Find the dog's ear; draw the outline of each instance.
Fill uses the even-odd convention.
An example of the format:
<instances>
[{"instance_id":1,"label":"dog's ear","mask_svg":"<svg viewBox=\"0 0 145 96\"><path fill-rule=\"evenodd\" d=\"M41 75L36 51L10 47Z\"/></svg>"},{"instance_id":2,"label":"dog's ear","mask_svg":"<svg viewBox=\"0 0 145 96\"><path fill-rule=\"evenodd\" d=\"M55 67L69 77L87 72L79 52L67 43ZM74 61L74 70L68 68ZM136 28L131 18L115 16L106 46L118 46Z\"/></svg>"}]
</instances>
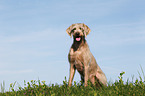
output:
<instances>
[{"instance_id":1,"label":"dog's ear","mask_svg":"<svg viewBox=\"0 0 145 96\"><path fill-rule=\"evenodd\" d=\"M67 34L71 37L72 37L72 32L71 32L74 25L73 23L71 26L66 29Z\"/></svg>"},{"instance_id":2,"label":"dog's ear","mask_svg":"<svg viewBox=\"0 0 145 96\"><path fill-rule=\"evenodd\" d=\"M89 34L91 30L88 26L83 23L84 31L85 37Z\"/></svg>"}]
</instances>

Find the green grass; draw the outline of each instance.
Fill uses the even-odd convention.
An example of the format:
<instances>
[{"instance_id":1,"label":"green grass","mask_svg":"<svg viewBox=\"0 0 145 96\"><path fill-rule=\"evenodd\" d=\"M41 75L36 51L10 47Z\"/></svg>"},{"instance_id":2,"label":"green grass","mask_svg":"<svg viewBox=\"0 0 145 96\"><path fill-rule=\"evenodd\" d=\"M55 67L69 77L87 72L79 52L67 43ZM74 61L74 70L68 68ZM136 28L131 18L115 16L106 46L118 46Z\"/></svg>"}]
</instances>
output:
<instances>
[{"instance_id":1,"label":"green grass","mask_svg":"<svg viewBox=\"0 0 145 96\"><path fill-rule=\"evenodd\" d=\"M97 88L93 86L92 86L90 82L88 82L88 86L86 87L85 87L80 83L82 82L76 83L75 81L72 87L68 87L68 83L66 79L64 80L62 85L53 84L49 85L46 85L45 81L39 81L41 80L35 81L37 80L32 80L29 82L25 82L24 80L24 88L20 87L17 88L17 92L14 88L16 86L16 82L10 84L10 91L8 92L4 92L4 84L5 83L1 84L1 91L0 96L144 96L145 94L145 81L142 80L141 76L139 76L140 78L140 80L137 79L133 82L126 81L125 83L123 80L123 74L125 74L125 72L120 73L120 76L118 76L119 80L114 83L110 84L106 87Z\"/></svg>"}]
</instances>

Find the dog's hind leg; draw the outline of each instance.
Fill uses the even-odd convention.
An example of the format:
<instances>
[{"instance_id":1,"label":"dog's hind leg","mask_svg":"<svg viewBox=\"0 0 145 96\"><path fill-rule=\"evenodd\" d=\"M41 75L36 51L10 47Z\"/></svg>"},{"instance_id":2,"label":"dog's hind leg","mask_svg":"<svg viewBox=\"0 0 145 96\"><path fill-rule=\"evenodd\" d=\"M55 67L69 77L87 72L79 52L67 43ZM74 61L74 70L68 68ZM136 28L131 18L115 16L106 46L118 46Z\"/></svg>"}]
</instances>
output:
<instances>
[{"instance_id":1,"label":"dog's hind leg","mask_svg":"<svg viewBox=\"0 0 145 96\"><path fill-rule=\"evenodd\" d=\"M100 82L101 86L103 84L105 86L107 86L107 80L105 74L101 73L102 72L97 72L96 74L96 78L99 84Z\"/></svg>"},{"instance_id":2,"label":"dog's hind leg","mask_svg":"<svg viewBox=\"0 0 145 96\"><path fill-rule=\"evenodd\" d=\"M96 75L91 75L89 78L89 79L94 86L96 81L95 79L96 79L95 76Z\"/></svg>"}]
</instances>

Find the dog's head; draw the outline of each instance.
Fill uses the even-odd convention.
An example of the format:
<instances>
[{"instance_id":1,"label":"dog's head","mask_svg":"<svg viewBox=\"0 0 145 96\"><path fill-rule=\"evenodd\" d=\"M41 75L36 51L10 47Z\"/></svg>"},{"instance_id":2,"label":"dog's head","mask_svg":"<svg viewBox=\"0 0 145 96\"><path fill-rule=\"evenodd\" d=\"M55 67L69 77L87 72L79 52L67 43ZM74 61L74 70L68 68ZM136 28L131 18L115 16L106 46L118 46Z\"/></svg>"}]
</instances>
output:
<instances>
[{"instance_id":1,"label":"dog's head","mask_svg":"<svg viewBox=\"0 0 145 96\"><path fill-rule=\"evenodd\" d=\"M68 29L67 27L66 33L67 31L68 35L72 37L72 34L75 39L75 41L81 41L81 37L86 37L90 32L91 31L89 27L83 23L75 23L77 24L72 24Z\"/></svg>"}]
</instances>

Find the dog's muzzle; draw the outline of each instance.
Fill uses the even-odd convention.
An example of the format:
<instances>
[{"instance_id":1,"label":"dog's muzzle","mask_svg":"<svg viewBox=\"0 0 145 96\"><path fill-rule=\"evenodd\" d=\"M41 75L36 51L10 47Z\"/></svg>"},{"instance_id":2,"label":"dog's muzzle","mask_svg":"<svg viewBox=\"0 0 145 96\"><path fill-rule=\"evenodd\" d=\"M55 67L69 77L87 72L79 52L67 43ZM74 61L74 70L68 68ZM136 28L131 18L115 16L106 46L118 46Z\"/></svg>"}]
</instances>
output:
<instances>
[{"instance_id":1,"label":"dog's muzzle","mask_svg":"<svg viewBox=\"0 0 145 96\"><path fill-rule=\"evenodd\" d=\"M79 42L80 40L81 42L81 36L79 32L75 33L75 40Z\"/></svg>"}]
</instances>

